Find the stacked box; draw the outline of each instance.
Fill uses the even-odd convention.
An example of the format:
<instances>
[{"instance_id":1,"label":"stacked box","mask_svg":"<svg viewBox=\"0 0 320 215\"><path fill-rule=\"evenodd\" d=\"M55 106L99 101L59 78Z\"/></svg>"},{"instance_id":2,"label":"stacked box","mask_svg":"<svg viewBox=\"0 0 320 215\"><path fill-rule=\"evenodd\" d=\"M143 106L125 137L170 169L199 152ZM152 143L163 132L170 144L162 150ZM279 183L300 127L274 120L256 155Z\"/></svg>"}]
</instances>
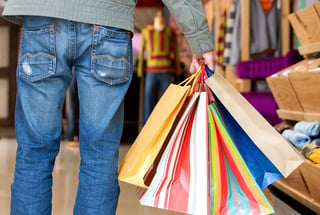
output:
<instances>
[{"instance_id":1,"label":"stacked box","mask_svg":"<svg viewBox=\"0 0 320 215\"><path fill-rule=\"evenodd\" d=\"M300 54L305 55L319 52L320 48L320 16L319 18L320 10L320 2L316 3L303 9L297 11L289 15L289 20L293 29L297 36L301 44L301 46L299 49Z\"/></svg>"},{"instance_id":2,"label":"stacked box","mask_svg":"<svg viewBox=\"0 0 320 215\"><path fill-rule=\"evenodd\" d=\"M320 120L320 58L310 58L299 62L271 76L266 79L268 84L275 99L279 107L278 113L281 118L299 121L305 120L309 121L316 120Z\"/></svg>"}]
</instances>

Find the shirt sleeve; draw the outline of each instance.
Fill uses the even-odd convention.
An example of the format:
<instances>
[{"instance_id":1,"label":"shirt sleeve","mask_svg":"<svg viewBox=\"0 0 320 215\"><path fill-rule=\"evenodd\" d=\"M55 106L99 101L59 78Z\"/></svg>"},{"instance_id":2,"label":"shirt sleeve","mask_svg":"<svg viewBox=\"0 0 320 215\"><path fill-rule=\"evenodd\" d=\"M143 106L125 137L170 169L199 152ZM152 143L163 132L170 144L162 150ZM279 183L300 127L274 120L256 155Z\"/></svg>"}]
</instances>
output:
<instances>
[{"instance_id":1,"label":"shirt sleeve","mask_svg":"<svg viewBox=\"0 0 320 215\"><path fill-rule=\"evenodd\" d=\"M163 0L164 5L165 4L179 26L180 29L184 34L188 42L191 49L194 54L202 54L213 49L213 39L208 27L208 23L205 14L201 0Z\"/></svg>"}]
</instances>

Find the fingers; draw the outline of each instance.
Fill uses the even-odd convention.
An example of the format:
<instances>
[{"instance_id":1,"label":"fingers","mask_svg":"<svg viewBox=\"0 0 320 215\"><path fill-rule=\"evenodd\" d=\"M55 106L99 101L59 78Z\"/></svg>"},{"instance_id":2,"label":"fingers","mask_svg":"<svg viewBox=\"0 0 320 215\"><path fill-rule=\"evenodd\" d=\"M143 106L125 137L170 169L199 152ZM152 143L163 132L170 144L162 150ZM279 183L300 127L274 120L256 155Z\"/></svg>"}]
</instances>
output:
<instances>
[{"instance_id":1,"label":"fingers","mask_svg":"<svg viewBox=\"0 0 320 215\"><path fill-rule=\"evenodd\" d=\"M217 56L214 51L209 52L203 54L205 64L206 64L208 68L212 71L214 70L214 66L217 61L218 57L217 59Z\"/></svg>"},{"instance_id":2,"label":"fingers","mask_svg":"<svg viewBox=\"0 0 320 215\"><path fill-rule=\"evenodd\" d=\"M205 63L212 72L214 70L214 66L218 58L217 57L216 53L214 51L210 51L200 55L193 55L193 58L190 67L190 73L192 73L196 72L198 68L199 68L201 64Z\"/></svg>"}]
</instances>

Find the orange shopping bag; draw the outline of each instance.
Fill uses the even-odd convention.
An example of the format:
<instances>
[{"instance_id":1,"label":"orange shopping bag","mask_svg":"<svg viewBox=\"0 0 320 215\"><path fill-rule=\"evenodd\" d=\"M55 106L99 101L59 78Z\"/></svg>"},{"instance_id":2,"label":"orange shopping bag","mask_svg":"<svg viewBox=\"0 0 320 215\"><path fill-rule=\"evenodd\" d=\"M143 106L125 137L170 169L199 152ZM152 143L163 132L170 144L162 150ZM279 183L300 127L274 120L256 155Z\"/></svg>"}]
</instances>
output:
<instances>
[{"instance_id":1,"label":"orange shopping bag","mask_svg":"<svg viewBox=\"0 0 320 215\"><path fill-rule=\"evenodd\" d=\"M199 75L199 73L195 73L184 81L178 85L171 84L160 99L151 114L143 128L125 156L120 166L119 175L119 180L141 187L148 188L144 181L144 178L146 174L152 166L166 139L174 123L188 96L191 86L188 84L193 84Z\"/></svg>"}]
</instances>

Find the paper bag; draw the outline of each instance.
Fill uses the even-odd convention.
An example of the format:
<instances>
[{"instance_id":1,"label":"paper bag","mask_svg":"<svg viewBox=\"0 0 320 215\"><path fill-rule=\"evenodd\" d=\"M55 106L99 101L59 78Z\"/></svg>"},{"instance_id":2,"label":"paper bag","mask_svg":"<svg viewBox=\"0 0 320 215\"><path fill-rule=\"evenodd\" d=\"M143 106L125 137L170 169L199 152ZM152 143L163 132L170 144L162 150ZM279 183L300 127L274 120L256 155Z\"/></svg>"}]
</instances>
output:
<instances>
[{"instance_id":1,"label":"paper bag","mask_svg":"<svg viewBox=\"0 0 320 215\"><path fill-rule=\"evenodd\" d=\"M208 145L207 96L205 92L201 93L197 92L190 97L192 97L181 117L160 160L156 173L148 189L147 190L141 189L137 192L142 205L150 206L185 213L199 215L204 215L209 213L208 174Z\"/></svg>"},{"instance_id":2,"label":"paper bag","mask_svg":"<svg viewBox=\"0 0 320 215\"><path fill-rule=\"evenodd\" d=\"M260 150L253 142L248 136L245 132L240 126L233 118L230 114L217 98L215 98L215 102L218 108L225 125L233 139L233 140L242 156L248 167L252 175L262 190L279 179L283 177L279 171L267 157Z\"/></svg>"},{"instance_id":3,"label":"paper bag","mask_svg":"<svg viewBox=\"0 0 320 215\"><path fill-rule=\"evenodd\" d=\"M193 90L197 84L200 73L200 68L198 71L187 78L178 85L170 84L169 86L156 105L138 136L122 161L119 172L119 180L122 181L127 182L140 187L147 188L147 186L144 181L146 174L150 169L169 135L169 134L176 119L188 96L195 91Z\"/></svg>"},{"instance_id":4,"label":"paper bag","mask_svg":"<svg viewBox=\"0 0 320 215\"><path fill-rule=\"evenodd\" d=\"M186 99L190 86L180 86L171 84L160 99L151 114L143 128L125 156L120 166L119 179L120 181L124 181L141 187L147 187L145 184L143 179L146 173L152 165L166 138L176 118Z\"/></svg>"},{"instance_id":5,"label":"paper bag","mask_svg":"<svg viewBox=\"0 0 320 215\"><path fill-rule=\"evenodd\" d=\"M256 145L277 168L281 173L282 175L286 177L301 164L302 164L303 160L302 156L295 152L291 145L262 117L248 101L225 79L217 72L205 81L214 94L238 123Z\"/></svg>"}]
</instances>

